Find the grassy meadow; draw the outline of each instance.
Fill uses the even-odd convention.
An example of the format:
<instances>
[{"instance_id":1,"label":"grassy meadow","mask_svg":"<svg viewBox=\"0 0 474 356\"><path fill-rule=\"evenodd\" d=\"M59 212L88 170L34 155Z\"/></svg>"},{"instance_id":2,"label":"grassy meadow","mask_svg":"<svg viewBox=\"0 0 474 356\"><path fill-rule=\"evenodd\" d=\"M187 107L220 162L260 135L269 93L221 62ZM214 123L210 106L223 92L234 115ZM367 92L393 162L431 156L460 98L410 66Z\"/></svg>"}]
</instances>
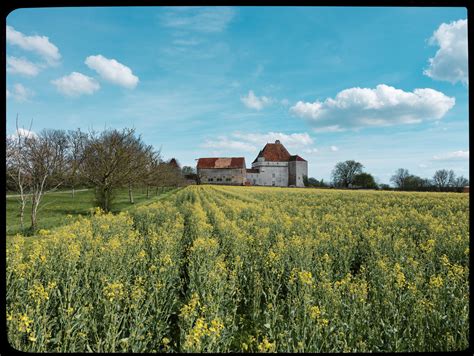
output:
<instances>
[{"instance_id":1,"label":"grassy meadow","mask_svg":"<svg viewBox=\"0 0 474 356\"><path fill-rule=\"evenodd\" d=\"M41 234L30 243L24 237L16 236L7 248L6 298L8 341L16 349L29 352L379 352L451 351L467 349L469 341L469 195L453 193L422 193L215 186L189 186L150 204L144 204L117 214L105 214L99 210Z\"/></svg>"},{"instance_id":2,"label":"grassy meadow","mask_svg":"<svg viewBox=\"0 0 474 356\"><path fill-rule=\"evenodd\" d=\"M94 190L93 189L75 191L74 199L70 191L58 191L45 194L42 199L38 214L38 229L43 229L48 230L52 228L66 224L71 221L69 216L88 215L95 206ZM149 201L153 201L157 196L155 190L150 190L149 198L147 198L145 188L141 189L133 189L133 195L135 204L130 204L129 200L128 189L122 189L118 190L112 208L112 212L115 213ZM6 203L6 211L7 215L6 220L7 224L6 229L6 235L11 236L22 232L20 224L19 213L19 208L20 204L19 199L14 192L7 194ZM31 224L30 218L31 208L31 202L25 206L24 219L24 226L26 230ZM168 190L167 187L164 191L158 191L159 195Z\"/></svg>"}]
</instances>

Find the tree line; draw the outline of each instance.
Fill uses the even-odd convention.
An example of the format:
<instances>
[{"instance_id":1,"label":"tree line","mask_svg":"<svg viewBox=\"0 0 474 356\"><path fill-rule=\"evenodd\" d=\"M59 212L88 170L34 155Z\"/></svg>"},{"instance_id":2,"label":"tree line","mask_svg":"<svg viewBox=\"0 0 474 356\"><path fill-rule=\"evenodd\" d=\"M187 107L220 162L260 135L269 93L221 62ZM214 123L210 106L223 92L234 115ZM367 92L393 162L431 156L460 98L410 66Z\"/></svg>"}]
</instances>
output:
<instances>
[{"instance_id":1,"label":"tree line","mask_svg":"<svg viewBox=\"0 0 474 356\"><path fill-rule=\"evenodd\" d=\"M304 177L305 186L310 187L324 187L358 189L376 189L389 190L393 189L407 191L421 191L462 192L464 187L469 185L469 180L462 176L456 176L453 170L440 169L436 171L431 179L420 177L409 173L408 169L399 167L389 181L393 183L395 188L390 187L388 184L378 184L371 174L363 171L364 167L361 163L353 160L348 160L344 162L338 162L331 173L331 181L327 183L322 180L320 181L314 178Z\"/></svg>"},{"instance_id":2,"label":"tree line","mask_svg":"<svg viewBox=\"0 0 474 356\"><path fill-rule=\"evenodd\" d=\"M37 227L37 213L44 194L60 188L70 189L73 198L78 187L94 188L96 204L106 212L110 210L118 189L128 188L129 202L134 203L133 196L134 189L138 187L145 188L148 199L153 190L156 195L162 187L172 187L183 186L187 184L178 162L174 159L166 161L162 159L160 151L144 143L140 135L137 135L134 129L126 128L122 130L110 129L99 132L83 132L79 129L73 130L44 129L38 135L29 130L18 129L18 120L16 133L6 138L6 171L7 191L18 193L20 225L24 229L24 215L27 204L31 204L30 229L33 233ZM190 167L183 167L187 173Z\"/></svg>"}]
</instances>

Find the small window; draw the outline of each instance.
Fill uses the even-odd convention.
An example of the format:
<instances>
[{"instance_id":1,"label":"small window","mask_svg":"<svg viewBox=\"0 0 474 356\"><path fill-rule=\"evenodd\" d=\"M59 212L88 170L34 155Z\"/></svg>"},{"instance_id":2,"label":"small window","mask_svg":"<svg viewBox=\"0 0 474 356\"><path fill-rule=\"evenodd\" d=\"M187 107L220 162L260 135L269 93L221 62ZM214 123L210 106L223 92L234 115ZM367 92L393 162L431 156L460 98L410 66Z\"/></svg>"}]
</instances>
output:
<instances>
[{"instance_id":1,"label":"small window","mask_svg":"<svg viewBox=\"0 0 474 356\"><path fill-rule=\"evenodd\" d=\"M229 182L231 181L231 178L226 178L226 181Z\"/></svg>"},{"instance_id":2,"label":"small window","mask_svg":"<svg viewBox=\"0 0 474 356\"><path fill-rule=\"evenodd\" d=\"M272 173L272 178L275 178L275 173Z\"/></svg>"},{"instance_id":3,"label":"small window","mask_svg":"<svg viewBox=\"0 0 474 356\"><path fill-rule=\"evenodd\" d=\"M208 181L211 182L213 181L213 178L208 178Z\"/></svg>"},{"instance_id":4,"label":"small window","mask_svg":"<svg viewBox=\"0 0 474 356\"><path fill-rule=\"evenodd\" d=\"M222 180L222 178L217 178L216 181L221 182Z\"/></svg>"}]
</instances>

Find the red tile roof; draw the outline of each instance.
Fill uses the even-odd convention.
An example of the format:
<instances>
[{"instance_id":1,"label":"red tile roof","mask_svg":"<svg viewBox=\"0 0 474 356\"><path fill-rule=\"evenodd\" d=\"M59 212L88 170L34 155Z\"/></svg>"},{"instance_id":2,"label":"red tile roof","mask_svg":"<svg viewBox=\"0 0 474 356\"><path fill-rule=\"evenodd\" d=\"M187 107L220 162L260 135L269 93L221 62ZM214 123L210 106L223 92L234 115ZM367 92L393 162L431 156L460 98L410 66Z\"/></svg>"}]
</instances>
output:
<instances>
[{"instance_id":1,"label":"red tile roof","mask_svg":"<svg viewBox=\"0 0 474 356\"><path fill-rule=\"evenodd\" d=\"M245 157L233 157L229 158L223 157L217 157L213 158L198 158L197 168L202 169L218 169L222 168L227 169L246 168L245 161Z\"/></svg>"},{"instance_id":2,"label":"red tile roof","mask_svg":"<svg viewBox=\"0 0 474 356\"><path fill-rule=\"evenodd\" d=\"M259 157L264 157L266 162L267 161L288 161L290 158L290 154L284 146L277 140L275 143L267 143L263 149L259 153L257 157L254 161L255 162L257 161Z\"/></svg>"}]
</instances>

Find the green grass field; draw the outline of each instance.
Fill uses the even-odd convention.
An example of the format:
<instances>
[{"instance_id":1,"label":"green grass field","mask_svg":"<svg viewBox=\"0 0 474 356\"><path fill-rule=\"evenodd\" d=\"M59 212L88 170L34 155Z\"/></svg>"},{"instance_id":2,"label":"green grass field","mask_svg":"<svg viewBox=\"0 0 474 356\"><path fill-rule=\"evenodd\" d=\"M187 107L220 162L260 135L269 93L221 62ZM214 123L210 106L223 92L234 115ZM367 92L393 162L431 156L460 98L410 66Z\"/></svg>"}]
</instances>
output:
<instances>
[{"instance_id":1,"label":"green grass field","mask_svg":"<svg viewBox=\"0 0 474 356\"><path fill-rule=\"evenodd\" d=\"M96 206L94 199L94 192L91 188L90 190L76 192L74 199L71 193L64 191L60 191L49 193L44 196L38 212L38 229L44 229L48 230L71 222L72 221L66 216L71 215L75 217L79 215L86 215L90 214L90 210ZM118 190L111 209L113 213L129 209L135 206L154 201L158 198L170 191L171 188L164 188L157 196L154 190L150 190L150 196L147 200L145 189L134 189L133 194L135 204L129 204L128 190L124 189ZM6 211L7 215L6 222L6 235L9 237L22 232L20 227L19 210L19 198L15 197L7 197L6 202ZM24 225L27 230L31 224L30 216L31 212L31 202L25 207L24 218Z\"/></svg>"}]
</instances>

